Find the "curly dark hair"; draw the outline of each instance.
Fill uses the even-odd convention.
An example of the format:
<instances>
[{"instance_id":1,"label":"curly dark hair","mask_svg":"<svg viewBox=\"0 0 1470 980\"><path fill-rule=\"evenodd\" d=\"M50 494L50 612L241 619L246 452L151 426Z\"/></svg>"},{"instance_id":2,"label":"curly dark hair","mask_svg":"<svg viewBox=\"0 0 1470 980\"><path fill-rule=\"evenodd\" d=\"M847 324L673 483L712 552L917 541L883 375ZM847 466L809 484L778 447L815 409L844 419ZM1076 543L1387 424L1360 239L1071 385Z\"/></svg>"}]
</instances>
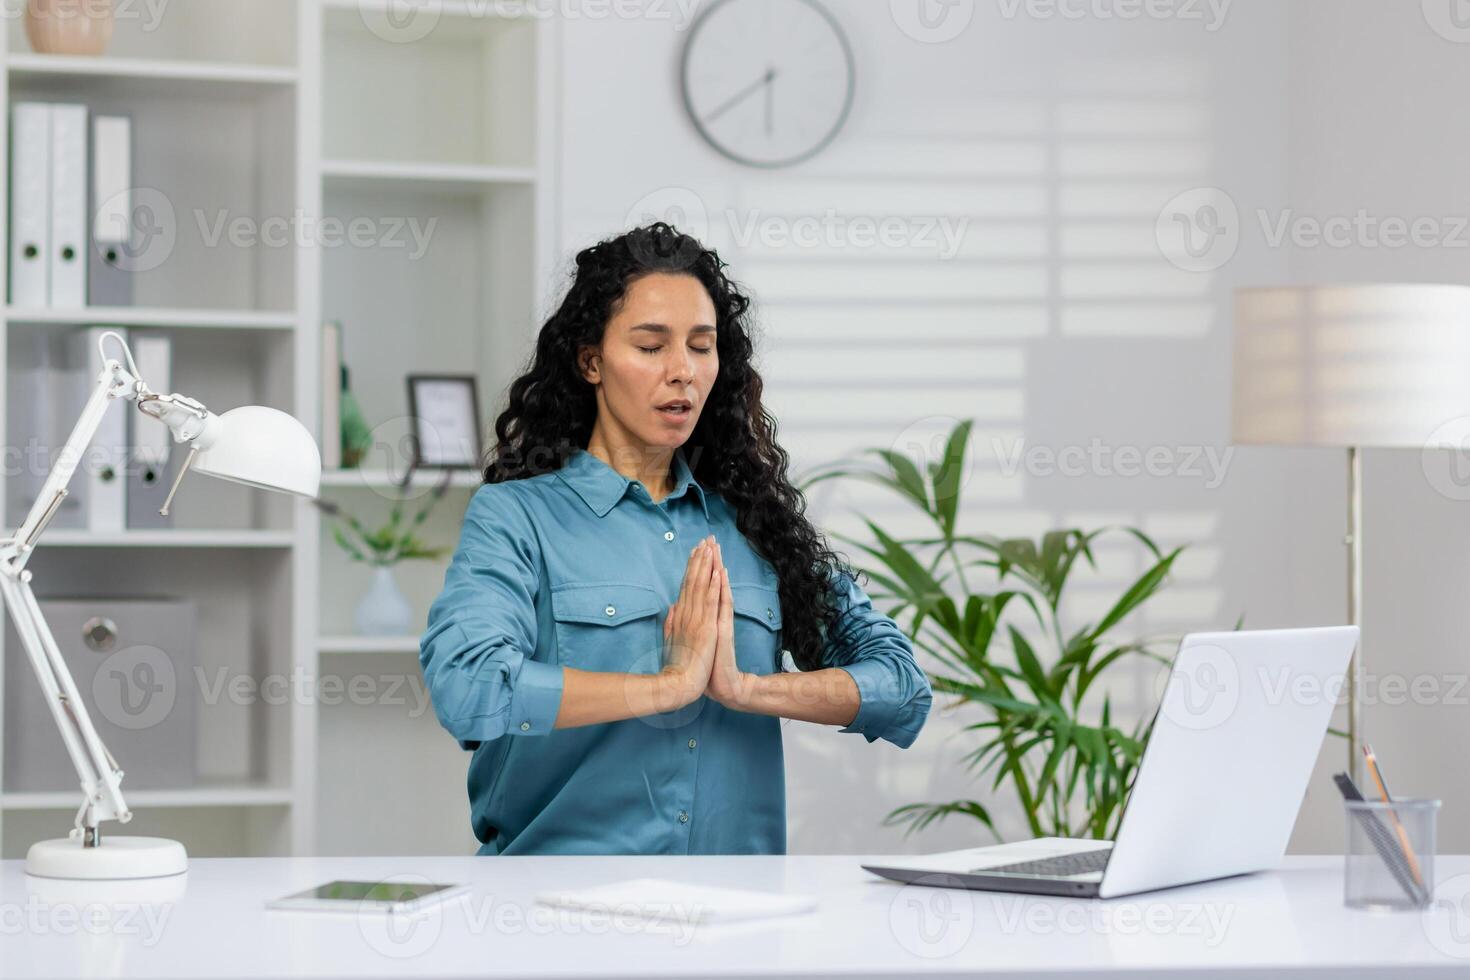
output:
<instances>
[{"instance_id":1,"label":"curly dark hair","mask_svg":"<svg viewBox=\"0 0 1470 980\"><path fill-rule=\"evenodd\" d=\"M587 447L598 414L593 387L579 374L575 356L583 345L597 345L629 286L643 275L660 272L692 275L704 286L716 309L717 380L684 450L695 479L708 491L717 492L736 514L737 526L753 549L776 568L783 616L783 644L801 671L823 667L822 648L838 621L832 586L840 573L855 574L805 516L806 498L788 479L789 456L776 442L776 423L762 405L763 381L752 365L753 347L749 327L750 300L725 273L726 264L710 249L666 223L655 222L580 250L570 287L558 308L541 328L530 363L509 388L508 405L494 422L496 445L488 452L483 471L485 483L498 483L560 470L576 449ZM778 655L774 670L783 669Z\"/></svg>"}]
</instances>

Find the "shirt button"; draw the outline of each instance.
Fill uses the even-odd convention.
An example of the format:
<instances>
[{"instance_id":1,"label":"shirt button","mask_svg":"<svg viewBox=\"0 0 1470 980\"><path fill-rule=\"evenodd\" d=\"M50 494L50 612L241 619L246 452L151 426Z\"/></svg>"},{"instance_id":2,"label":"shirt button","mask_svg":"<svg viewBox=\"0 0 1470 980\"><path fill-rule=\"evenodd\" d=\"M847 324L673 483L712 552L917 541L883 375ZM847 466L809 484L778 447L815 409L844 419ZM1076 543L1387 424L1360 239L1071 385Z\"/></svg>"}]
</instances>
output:
<instances>
[{"instance_id":1,"label":"shirt button","mask_svg":"<svg viewBox=\"0 0 1470 980\"><path fill-rule=\"evenodd\" d=\"M674 531L666 531L664 535L664 539L668 541L674 540L675 536Z\"/></svg>"},{"instance_id":2,"label":"shirt button","mask_svg":"<svg viewBox=\"0 0 1470 980\"><path fill-rule=\"evenodd\" d=\"M615 607L609 604L605 609L606 615L611 616L615 615L616 611Z\"/></svg>"},{"instance_id":3,"label":"shirt button","mask_svg":"<svg viewBox=\"0 0 1470 980\"><path fill-rule=\"evenodd\" d=\"M679 822L683 823L687 823L689 818L688 814L684 811L679 811L678 818Z\"/></svg>"},{"instance_id":4,"label":"shirt button","mask_svg":"<svg viewBox=\"0 0 1470 980\"><path fill-rule=\"evenodd\" d=\"M520 725L521 731L527 731L531 728L531 724L528 722L524 722Z\"/></svg>"},{"instance_id":5,"label":"shirt button","mask_svg":"<svg viewBox=\"0 0 1470 980\"><path fill-rule=\"evenodd\" d=\"M697 740L694 738L690 738L687 743L689 748L691 749L695 748L697 744Z\"/></svg>"},{"instance_id":6,"label":"shirt button","mask_svg":"<svg viewBox=\"0 0 1470 980\"><path fill-rule=\"evenodd\" d=\"M773 619L773 612L769 607L766 612L768 619Z\"/></svg>"}]
</instances>

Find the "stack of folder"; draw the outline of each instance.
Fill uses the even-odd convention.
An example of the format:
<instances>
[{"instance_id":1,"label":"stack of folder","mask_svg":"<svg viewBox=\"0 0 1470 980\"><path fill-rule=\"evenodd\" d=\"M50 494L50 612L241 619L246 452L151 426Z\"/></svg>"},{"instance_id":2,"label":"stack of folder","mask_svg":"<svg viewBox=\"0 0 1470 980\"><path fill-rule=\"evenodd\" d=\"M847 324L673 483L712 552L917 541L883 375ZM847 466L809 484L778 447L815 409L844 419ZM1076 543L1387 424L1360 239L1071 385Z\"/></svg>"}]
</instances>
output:
<instances>
[{"instance_id":1,"label":"stack of folder","mask_svg":"<svg viewBox=\"0 0 1470 980\"><path fill-rule=\"evenodd\" d=\"M92 114L85 104L18 101L13 107L10 203L11 222L9 303L25 309L131 305L133 294L129 263L135 254L136 234L132 204L133 176L131 119L125 116Z\"/></svg>"}]
</instances>

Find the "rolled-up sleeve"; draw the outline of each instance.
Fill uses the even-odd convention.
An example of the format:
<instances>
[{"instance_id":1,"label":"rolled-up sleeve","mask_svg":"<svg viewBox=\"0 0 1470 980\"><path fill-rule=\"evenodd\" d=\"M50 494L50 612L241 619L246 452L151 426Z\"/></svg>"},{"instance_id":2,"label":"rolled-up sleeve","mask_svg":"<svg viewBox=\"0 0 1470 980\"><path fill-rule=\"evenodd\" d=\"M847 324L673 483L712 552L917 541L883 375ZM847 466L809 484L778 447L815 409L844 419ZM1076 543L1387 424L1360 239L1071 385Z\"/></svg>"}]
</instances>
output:
<instances>
[{"instance_id":1,"label":"rolled-up sleeve","mask_svg":"<svg viewBox=\"0 0 1470 980\"><path fill-rule=\"evenodd\" d=\"M822 659L829 666L844 669L853 677L861 696L860 708L852 722L840 732L862 734L870 744L880 737L904 749L912 744L926 720L932 701L932 688L925 674L916 662L911 641L891 618L874 609L870 598L852 576L844 572L837 577L835 587L840 613L837 630L827 631Z\"/></svg>"},{"instance_id":2,"label":"rolled-up sleeve","mask_svg":"<svg viewBox=\"0 0 1470 980\"><path fill-rule=\"evenodd\" d=\"M431 605L419 650L420 667L437 718L465 750L506 734L545 735L552 731L564 688L562 667L533 659L537 643L537 622L534 599L538 581L537 544L528 517L507 484L490 484L478 488L467 509L459 541L446 574L444 588Z\"/></svg>"}]
</instances>

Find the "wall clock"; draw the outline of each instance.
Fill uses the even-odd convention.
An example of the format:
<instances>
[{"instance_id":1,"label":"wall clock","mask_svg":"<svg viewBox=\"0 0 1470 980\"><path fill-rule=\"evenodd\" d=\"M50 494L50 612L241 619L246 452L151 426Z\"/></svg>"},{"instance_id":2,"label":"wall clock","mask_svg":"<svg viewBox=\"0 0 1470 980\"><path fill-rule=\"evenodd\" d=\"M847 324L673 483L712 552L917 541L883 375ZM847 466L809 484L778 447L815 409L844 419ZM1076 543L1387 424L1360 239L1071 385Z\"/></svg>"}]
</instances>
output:
<instances>
[{"instance_id":1,"label":"wall clock","mask_svg":"<svg viewBox=\"0 0 1470 980\"><path fill-rule=\"evenodd\" d=\"M844 124L851 108L855 78L852 51L837 21L815 0L718 0L698 15L684 47L680 72L683 101L697 131L715 150L738 163L761 167L787 166L809 158L830 143Z\"/></svg>"}]
</instances>

